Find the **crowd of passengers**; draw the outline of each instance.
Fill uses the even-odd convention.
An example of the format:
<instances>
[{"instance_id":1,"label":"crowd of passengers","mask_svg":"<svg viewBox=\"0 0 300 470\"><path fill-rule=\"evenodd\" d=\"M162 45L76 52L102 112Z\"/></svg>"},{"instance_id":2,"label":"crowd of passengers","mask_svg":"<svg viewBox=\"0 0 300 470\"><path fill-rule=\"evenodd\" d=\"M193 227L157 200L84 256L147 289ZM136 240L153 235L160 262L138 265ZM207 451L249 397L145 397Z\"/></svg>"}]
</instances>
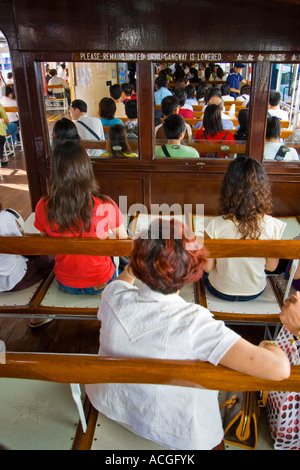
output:
<instances>
[{"instance_id":1,"label":"crowd of passengers","mask_svg":"<svg viewBox=\"0 0 300 470\"><path fill-rule=\"evenodd\" d=\"M155 157L184 158L215 157L224 158L229 152L221 151L222 147L227 150L236 143L246 143L248 136L248 118L251 88L241 74L244 64L236 62L227 77L219 64L203 64L196 68L188 65L174 64L171 69L162 63L156 71L154 96L155 114ZM109 96L102 98L99 103L99 117L89 117L87 105L82 99L75 99L70 104L70 119L64 118L56 123L53 132L53 143L61 138L75 137L84 140L106 141L106 149L88 149L88 154L93 157L138 158L138 107L135 78L131 77L131 83L116 84L109 86ZM281 139L281 122L289 121L289 115L281 106L281 93L272 89L270 93L264 152L264 160L291 161L299 161L298 151L292 147L300 142L300 130L293 131L287 139ZM219 151L198 150L197 143L216 144ZM237 155L233 152L229 155Z\"/></svg>"}]
</instances>

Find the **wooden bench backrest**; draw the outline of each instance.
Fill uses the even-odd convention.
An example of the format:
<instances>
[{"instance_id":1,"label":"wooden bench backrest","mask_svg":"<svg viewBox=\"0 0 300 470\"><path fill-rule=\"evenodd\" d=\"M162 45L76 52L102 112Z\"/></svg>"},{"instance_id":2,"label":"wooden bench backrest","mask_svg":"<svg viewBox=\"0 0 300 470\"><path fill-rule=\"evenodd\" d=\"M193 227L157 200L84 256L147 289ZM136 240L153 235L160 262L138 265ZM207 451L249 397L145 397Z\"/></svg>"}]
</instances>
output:
<instances>
[{"instance_id":1,"label":"wooden bench backrest","mask_svg":"<svg viewBox=\"0 0 300 470\"><path fill-rule=\"evenodd\" d=\"M166 360L135 358L117 358L83 355L45 354L23 353L6 353L6 364L0 364L0 377L49 381L61 383L80 383L84 384L103 383L143 383L173 385L189 387L203 387L209 389L227 391L231 390L242 391L276 390L281 391L300 391L300 367L292 366L291 374L288 379L281 381L274 381L255 378L239 372L234 371L220 365L216 366L209 363L192 360Z\"/></svg>"},{"instance_id":2,"label":"wooden bench backrest","mask_svg":"<svg viewBox=\"0 0 300 470\"><path fill-rule=\"evenodd\" d=\"M209 389L246 391L253 390L287 390L300 391L300 368L293 365L291 374L288 379L279 382L259 379L228 369L222 366L214 366L206 362L145 359L113 358L83 355L16 353L7 352L4 363L0 364L0 377L40 380L67 383L150 383L155 384L178 385L192 387L204 387ZM103 240L84 238L56 238L35 235L24 237L0 237L0 253L5 253L29 255L48 254L86 254L116 256L128 256L131 250L132 240ZM261 240L205 240L205 245L211 257L238 257L245 256L286 258L300 258L300 240L281 240L277 241Z\"/></svg>"}]
</instances>

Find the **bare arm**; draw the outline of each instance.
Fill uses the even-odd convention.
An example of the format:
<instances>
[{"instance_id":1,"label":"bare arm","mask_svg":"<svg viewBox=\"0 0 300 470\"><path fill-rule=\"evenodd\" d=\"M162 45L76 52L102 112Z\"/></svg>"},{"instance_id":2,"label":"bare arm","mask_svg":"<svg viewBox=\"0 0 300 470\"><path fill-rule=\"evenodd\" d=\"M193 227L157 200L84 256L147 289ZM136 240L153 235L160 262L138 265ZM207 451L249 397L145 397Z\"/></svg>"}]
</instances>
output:
<instances>
[{"instance_id":1,"label":"bare arm","mask_svg":"<svg viewBox=\"0 0 300 470\"><path fill-rule=\"evenodd\" d=\"M276 269L278 265L279 259L269 258L267 258L266 261L265 269L271 272L272 272Z\"/></svg>"},{"instance_id":2,"label":"bare arm","mask_svg":"<svg viewBox=\"0 0 300 470\"><path fill-rule=\"evenodd\" d=\"M256 346L241 338L240 338L221 359L220 364L237 371L260 378L272 380L282 380L288 378L290 374L290 364L288 359L284 352L274 343L269 341L262 341L259 346Z\"/></svg>"},{"instance_id":3,"label":"bare arm","mask_svg":"<svg viewBox=\"0 0 300 470\"><path fill-rule=\"evenodd\" d=\"M285 302L280 315L280 319L283 325L285 325L290 332L295 336L298 336L300 329L300 292L296 292L296 294L289 297Z\"/></svg>"}]
</instances>

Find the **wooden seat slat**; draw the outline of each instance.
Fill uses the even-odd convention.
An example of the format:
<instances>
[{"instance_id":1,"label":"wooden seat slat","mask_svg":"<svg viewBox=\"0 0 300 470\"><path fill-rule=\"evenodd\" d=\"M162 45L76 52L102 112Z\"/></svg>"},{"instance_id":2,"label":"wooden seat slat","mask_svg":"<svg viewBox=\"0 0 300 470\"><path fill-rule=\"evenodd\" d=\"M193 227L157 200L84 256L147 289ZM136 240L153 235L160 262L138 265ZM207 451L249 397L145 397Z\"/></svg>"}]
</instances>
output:
<instances>
[{"instance_id":1,"label":"wooden seat slat","mask_svg":"<svg viewBox=\"0 0 300 470\"><path fill-rule=\"evenodd\" d=\"M36 235L21 237L0 237L0 253L29 255L50 254L81 254L105 256L129 256L132 245L132 239L107 239L103 240L92 238L52 237ZM300 258L300 240L281 240L219 240L215 239L213 240L205 240L205 246L207 249L210 257L218 258L223 257L249 257L273 257L287 259Z\"/></svg>"},{"instance_id":2,"label":"wooden seat slat","mask_svg":"<svg viewBox=\"0 0 300 470\"><path fill-rule=\"evenodd\" d=\"M226 391L230 390L245 391L269 390L290 391L300 391L300 367L292 366L290 378L280 381L275 381L256 378L239 372L234 371L220 365L216 366L209 363L191 360L165 360L142 358L132 358L104 357L91 355L15 353L6 353L6 364L0 364L0 377L50 381L61 383L81 383L85 384L102 383L145 383L171 385L190 387L203 387L209 389Z\"/></svg>"}]
</instances>

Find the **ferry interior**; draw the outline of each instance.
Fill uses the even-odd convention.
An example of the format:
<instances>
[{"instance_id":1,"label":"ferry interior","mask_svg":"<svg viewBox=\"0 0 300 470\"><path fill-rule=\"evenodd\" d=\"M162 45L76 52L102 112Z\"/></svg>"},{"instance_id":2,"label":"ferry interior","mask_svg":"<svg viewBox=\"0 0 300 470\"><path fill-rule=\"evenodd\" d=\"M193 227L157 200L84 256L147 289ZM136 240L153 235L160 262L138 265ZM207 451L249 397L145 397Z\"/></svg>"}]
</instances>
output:
<instances>
[{"instance_id":1,"label":"ferry interior","mask_svg":"<svg viewBox=\"0 0 300 470\"><path fill-rule=\"evenodd\" d=\"M256 159L264 165L272 186L273 215L286 223L283 239L288 253L296 260L300 257L300 160L300 46L299 35L300 1L250 0L247 5L247 20L242 19L241 2L201 1L191 0L188 7L175 2L158 0L138 1L134 0L102 2L56 1L46 4L29 0L6 0L0 3L0 71L2 75L0 105L7 85L14 88L16 108L3 105L7 113L16 112L18 116L18 136L15 142L7 136L0 172L0 201L3 207L14 209L27 239L40 236L34 225L35 207L40 198L48 193L54 125L63 118L73 120L69 105L75 98L87 102L88 116L100 118L99 104L102 98L108 97L110 86L129 84L136 101L136 116L132 118L132 132L128 138L131 153L128 158L108 155L107 126L103 127L105 139L82 140L81 144L89 153L101 192L111 197L123 211L127 228L131 236L143 229L157 216L176 217L188 224L199 239L203 238L206 224L218 214L218 200L221 184L229 163L241 154ZM71 296L60 291L53 273L45 281L22 292L0 292L0 446L7 450L36 450L169 451L165 447L137 435L92 408L85 392L85 382L78 383L63 379L50 362L48 373L30 366L30 359L46 361L63 356L62 369L67 376L78 375L76 360L92 359L98 356L100 323L96 316L101 299L97 296ZM186 285L180 294L185 300L205 306L220 320L256 345L263 339L275 340L282 326L279 317L283 302L295 289L279 269L268 277L267 287L261 298L247 302L222 302L204 290L202 282ZM162 70L166 70L168 90L173 93L179 88L175 73L179 64L185 72L186 83L194 86L196 103L193 107L193 117L184 119L189 128L179 144L197 150L197 158L167 158L157 152L168 140L157 128L165 119L161 105L154 102L155 81ZM242 139L211 144L195 137L203 122L205 96L212 90L220 90L235 63L242 63L241 75L249 90L241 100L224 99L223 112L230 123L233 136L240 130L239 113L246 108L248 112L247 134ZM265 158L266 129L270 90L279 91L281 96L279 107L286 117L281 120L280 141L285 150L283 158L277 161ZM264 406L260 411L256 450L276 450L266 410ZM57 97L47 78L47 70L62 71L67 88ZM32 317L54 319L36 330L29 327ZM300 392L300 376L295 367L291 380L295 392ZM224 450L249 450L249 448L224 442ZM219 395L220 406L226 399L228 390L221 389ZM19 253L13 242L7 248L7 253ZM225 3L234 16L225 18ZM120 118L124 126L129 122L128 115ZM298 141L290 139L299 128ZM211 74L206 76L203 69L210 67ZM114 259L117 265L122 255L116 254ZM119 142L112 142L111 146L118 150ZM298 158L288 159L294 151Z\"/></svg>"}]
</instances>

